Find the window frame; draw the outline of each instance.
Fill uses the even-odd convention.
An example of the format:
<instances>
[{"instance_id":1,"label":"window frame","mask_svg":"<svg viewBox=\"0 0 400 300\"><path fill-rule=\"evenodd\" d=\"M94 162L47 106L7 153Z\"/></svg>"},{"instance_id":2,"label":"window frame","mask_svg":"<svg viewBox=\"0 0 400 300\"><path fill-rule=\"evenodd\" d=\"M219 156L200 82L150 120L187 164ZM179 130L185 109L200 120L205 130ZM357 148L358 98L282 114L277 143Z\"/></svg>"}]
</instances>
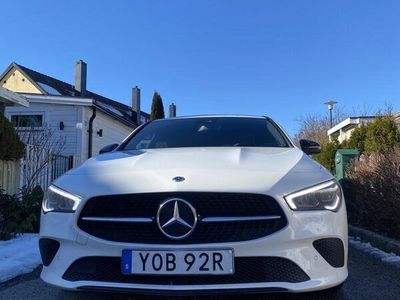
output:
<instances>
[{"instance_id":1,"label":"window frame","mask_svg":"<svg viewBox=\"0 0 400 300\"><path fill-rule=\"evenodd\" d=\"M162 119L160 120L156 120L147 122L137 127L131 134L127 136L123 142L114 150L117 151L133 151L131 150L125 149L125 148L134 137L148 125L153 122L158 121L163 121ZM266 116L263 116L259 119L263 119L267 122L270 122L272 126L276 128L276 129L282 136L287 143L287 148L294 148L296 147L291 139L285 130L280 126L272 119L271 118ZM200 116L197 118L203 118L208 116ZM163 148L149 148L152 149L165 149ZM220 116L215 115L217 116L209 116L211 117L218 117ZM242 118L241 115L240 117L236 117L238 118ZM252 118L251 116L247 117L248 118ZM195 119L198 117L192 117ZM224 118L225 116L220 117ZM231 116L226 116L226 117L230 117ZM246 118L246 116L242 117Z\"/></svg>"},{"instance_id":2,"label":"window frame","mask_svg":"<svg viewBox=\"0 0 400 300\"><path fill-rule=\"evenodd\" d=\"M45 126L45 112L41 111L30 111L28 112L10 112L8 113L8 117L9 121L13 124L14 128L18 131L37 131L44 130ZM42 118L42 122L41 126L31 127L18 126L14 126L12 119L13 116L34 116L36 115L40 115Z\"/></svg>"}]
</instances>

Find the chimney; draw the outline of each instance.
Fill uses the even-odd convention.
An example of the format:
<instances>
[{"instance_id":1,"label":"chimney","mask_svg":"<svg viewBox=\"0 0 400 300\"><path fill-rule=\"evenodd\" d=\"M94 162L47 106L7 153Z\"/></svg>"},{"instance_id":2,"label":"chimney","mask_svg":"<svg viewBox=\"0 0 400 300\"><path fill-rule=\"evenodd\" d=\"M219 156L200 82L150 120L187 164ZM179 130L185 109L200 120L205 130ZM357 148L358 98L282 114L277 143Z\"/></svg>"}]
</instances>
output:
<instances>
[{"instance_id":1,"label":"chimney","mask_svg":"<svg viewBox=\"0 0 400 300\"><path fill-rule=\"evenodd\" d=\"M169 118L173 118L176 117L176 105L173 103L172 102L169 106Z\"/></svg>"},{"instance_id":2,"label":"chimney","mask_svg":"<svg viewBox=\"0 0 400 300\"><path fill-rule=\"evenodd\" d=\"M87 64L81 60L80 60L76 63L75 70L75 89L80 92L80 93L83 98L86 94L87 71Z\"/></svg>"},{"instance_id":3,"label":"chimney","mask_svg":"<svg viewBox=\"0 0 400 300\"><path fill-rule=\"evenodd\" d=\"M137 119L136 120L137 124L140 125L141 121L141 117L140 98L140 88L137 87L139 86L135 86L135 88L132 88L132 111L135 111Z\"/></svg>"}]
</instances>

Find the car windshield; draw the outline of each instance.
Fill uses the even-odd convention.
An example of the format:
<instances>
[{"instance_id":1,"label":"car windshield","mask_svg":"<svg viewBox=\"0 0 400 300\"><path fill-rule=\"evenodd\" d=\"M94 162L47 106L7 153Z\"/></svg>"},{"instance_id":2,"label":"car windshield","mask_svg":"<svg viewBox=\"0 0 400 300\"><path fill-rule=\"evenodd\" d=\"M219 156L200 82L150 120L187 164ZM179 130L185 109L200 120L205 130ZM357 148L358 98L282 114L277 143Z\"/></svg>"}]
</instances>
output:
<instances>
[{"instance_id":1,"label":"car windshield","mask_svg":"<svg viewBox=\"0 0 400 300\"><path fill-rule=\"evenodd\" d=\"M249 147L290 147L288 140L277 126L266 118L228 117L203 117L199 118L190 118L159 120L151 122L130 139L123 147L123 150L133 150L163 148L200 147L236 147L240 146Z\"/></svg>"}]
</instances>

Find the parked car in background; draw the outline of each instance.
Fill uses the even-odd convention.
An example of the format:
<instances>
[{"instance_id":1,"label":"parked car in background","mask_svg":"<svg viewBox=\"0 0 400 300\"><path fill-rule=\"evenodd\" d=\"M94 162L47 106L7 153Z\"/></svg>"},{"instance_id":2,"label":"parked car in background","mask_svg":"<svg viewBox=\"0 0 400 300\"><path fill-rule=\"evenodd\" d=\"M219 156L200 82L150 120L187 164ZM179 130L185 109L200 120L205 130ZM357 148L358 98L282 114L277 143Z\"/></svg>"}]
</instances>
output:
<instances>
[{"instance_id":1,"label":"parked car in background","mask_svg":"<svg viewBox=\"0 0 400 300\"><path fill-rule=\"evenodd\" d=\"M341 188L331 174L307 155L320 151L319 145L310 141L301 141L301 150L295 146L284 131L271 118L229 115L184 117L152 121L139 127L119 145L111 145L103 150L104 154L91 158L81 166L66 173L51 185L44 199L41 218L40 247L44 266L40 277L46 282L66 289L121 291L160 294L199 294L253 292L304 292L339 288L347 277L347 222L345 205Z\"/></svg>"}]
</instances>

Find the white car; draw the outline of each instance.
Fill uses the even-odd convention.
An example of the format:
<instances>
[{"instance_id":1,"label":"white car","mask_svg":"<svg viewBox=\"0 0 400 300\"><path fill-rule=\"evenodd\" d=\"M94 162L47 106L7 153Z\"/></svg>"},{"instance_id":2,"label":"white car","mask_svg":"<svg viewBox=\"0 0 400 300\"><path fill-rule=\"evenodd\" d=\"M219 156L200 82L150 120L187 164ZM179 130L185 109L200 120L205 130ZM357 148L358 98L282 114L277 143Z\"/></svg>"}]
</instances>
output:
<instances>
[{"instance_id":1,"label":"white car","mask_svg":"<svg viewBox=\"0 0 400 300\"><path fill-rule=\"evenodd\" d=\"M300 149L295 146L284 131L270 118L242 116L195 116L152 121L139 127L119 145L111 145L103 149L103 154L92 158L55 181L49 188L43 201L39 244L43 262L42 279L49 284L67 289L110 291L137 293L193 295L200 294L286 291L291 292L306 292L326 289L337 290L348 276L347 263L347 224L346 209L341 188L331 174L307 155L320 151L320 145L302 139Z\"/></svg>"}]
</instances>

